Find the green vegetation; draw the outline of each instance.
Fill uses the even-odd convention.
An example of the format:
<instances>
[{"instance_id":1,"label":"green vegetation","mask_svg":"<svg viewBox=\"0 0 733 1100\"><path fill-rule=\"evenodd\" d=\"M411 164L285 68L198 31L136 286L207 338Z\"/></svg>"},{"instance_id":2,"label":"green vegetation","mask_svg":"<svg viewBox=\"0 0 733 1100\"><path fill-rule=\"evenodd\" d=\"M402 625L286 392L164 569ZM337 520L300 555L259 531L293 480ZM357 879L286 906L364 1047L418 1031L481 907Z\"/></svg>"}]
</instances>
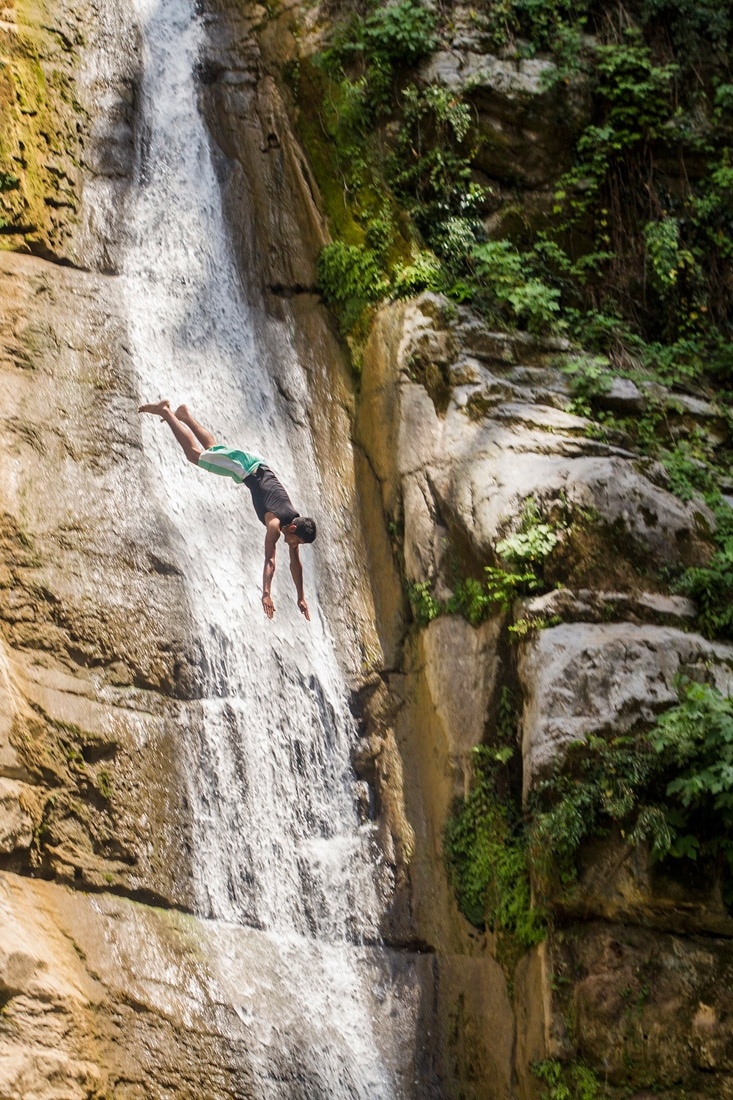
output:
<instances>
[{"instance_id":1,"label":"green vegetation","mask_svg":"<svg viewBox=\"0 0 733 1100\"><path fill-rule=\"evenodd\" d=\"M482 580L468 578L456 581L453 597L445 604L445 611L461 613L472 625L477 625L488 617L491 613L509 611L515 598L540 590L541 583L533 570L518 572L500 567L486 566Z\"/></svg>"},{"instance_id":2,"label":"green vegetation","mask_svg":"<svg viewBox=\"0 0 733 1100\"><path fill-rule=\"evenodd\" d=\"M446 824L444 835L444 852L448 871L460 909L474 926L512 937L522 947L529 947L544 937L543 915L531 904L529 877L527 839L521 816L515 810L516 800L511 797L514 726L513 704L510 695L505 690L497 723L497 746L476 746L473 752L473 781L468 796L458 802Z\"/></svg>"},{"instance_id":3,"label":"green vegetation","mask_svg":"<svg viewBox=\"0 0 733 1100\"><path fill-rule=\"evenodd\" d=\"M615 828L628 845L648 844L653 860L680 859L705 860L722 870L728 898L733 895L733 701L709 685L686 682L679 687L679 702L661 715L652 729L642 734L606 740L595 737L571 746L562 769L539 785L534 796L530 842L535 864L549 882L567 886L575 880L577 855L584 839L603 835Z\"/></svg>"},{"instance_id":4,"label":"green vegetation","mask_svg":"<svg viewBox=\"0 0 733 1100\"><path fill-rule=\"evenodd\" d=\"M548 587L543 576L544 562L558 543L559 528L543 521L535 501L530 496L525 503L518 531L497 543L496 552L501 565L484 567L482 579L460 578L455 581L452 595L446 602L439 602L432 593L429 582L419 582L408 586L408 596L417 625L425 625L443 613L458 613L475 626L497 611L507 612L518 597L546 591Z\"/></svg>"},{"instance_id":5,"label":"green vegetation","mask_svg":"<svg viewBox=\"0 0 733 1100\"><path fill-rule=\"evenodd\" d=\"M356 18L352 42L344 41L342 48L345 54L349 49L363 54L367 65L372 70L385 70L397 65L413 65L432 50L437 43L434 35L435 17L417 0L398 0L393 5L373 9L365 18Z\"/></svg>"},{"instance_id":6,"label":"green vegetation","mask_svg":"<svg viewBox=\"0 0 733 1100\"><path fill-rule=\"evenodd\" d=\"M462 296L458 275L464 270L467 251L480 237L478 211L486 191L472 180L471 160L477 143L471 133L473 117L468 103L439 85L419 86L405 77L437 44L436 16L417 0L402 0L389 6L368 5L364 14L351 12L336 27L328 50L291 68L290 79L304 107L299 125L323 195L335 241L325 249L319 264L320 286L353 350L356 366L374 303L386 297L410 295L425 289L456 288L456 297Z\"/></svg>"},{"instance_id":7,"label":"green vegetation","mask_svg":"<svg viewBox=\"0 0 733 1100\"><path fill-rule=\"evenodd\" d=\"M415 620L418 626L425 626L445 611L445 606L436 600L432 593L430 582L418 582L408 586L408 596Z\"/></svg>"},{"instance_id":8,"label":"green vegetation","mask_svg":"<svg viewBox=\"0 0 733 1100\"><path fill-rule=\"evenodd\" d=\"M698 609L698 622L704 634L710 638L733 638L733 511L726 503L711 501L716 514L717 524L715 535L716 549L708 565L687 569L676 582L676 590L695 599ZM694 472L699 474L699 468L694 468Z\"/></svg>"},{"instance_id":9,"label":"green vegetation","mask_svg":"<svg viewBox=\"0 0 733 1100\"><path fill-rule=\"evenodd\" d=\"M318 274L320 286L326 301L339 312L345 328L350 329L356 323L366 306L377 301L384 296L387 286L386 278L380 267L378 253L372 249L336 241L322 249L318 261Z\"/></svg>"},{"instance_id":10,"label":"green vegetation","mask_svg":"<svg viewBox=\"0 0 733 1100\"><path fill-rule=\"evenodd\" d=\"M733 134L729 122L733 91L729 44L733 35L733 17L728 7L681 0L639 0L624 9L567 0L499 0L475 18L495 49L512 58L548 53L558 66L551 77L557 89L581 73L590 94L589 120L576 139L572 167L557 174L554 205L541 219L520 219L512 233L488 237L484 224L490 191L476 180L475 163L481 140L470 94L416 81L414 67L446 37L451 17L450 8L433 12L416 0L401 0L387 7L368 2L340 17L327 50L295 67L291 75L306 105L300 123L326 202L336 244L366 250L362 258L343 250L327 254L321 266L321 284L352 343L364 338L370 309L381 298L432 288L473 303L491 322L540 332L564 329L592 351L649 367L655 359L673 379L677 368L724 382L730 377L733 293L729 264L733 249Z\"/></svg>"},{"instance_id":11,"label":"green vegetation","mask_svg":"<svg viewBox=\"0 0 733 1100\"><path fill-rule=\"evenodd\" d=\"M596 1075L589 1067L577 1062L565 1064L555 1060L546 1060L532 1064L531 1069L534 1076L549 1088L541 1093L541 1100L599 1100L602 1094L601 1085Z\"/></svg>"},{"instance_id":12,"label":"green vegetation","mask_svg":"<svg viewBox=\"0 0 733 1100\"><path fill-rule=\"evenodd\" d=\"M725 900L733 904L733 700L707 684L684 682L679 687L679 702L664 712L650 730L608 741L596 736L572 745L562 766L535 788L528 813L521 813L514 748L515 720L512 699L505 688L493 742L473 749L473 780L467 797L456 802L444 832L445 861L460 909L473 925L507 936L524 949L543 939L546 915L540 904L531 902L529 879L531 865L542 902L571 889L577 877L577 861L583 842L615 832L627 846L646 845L654 862L687 861L704 863L722 876ZM566 1075L540 1077L554 1087L570 1087Z\"/></svg>"}]
</instances>

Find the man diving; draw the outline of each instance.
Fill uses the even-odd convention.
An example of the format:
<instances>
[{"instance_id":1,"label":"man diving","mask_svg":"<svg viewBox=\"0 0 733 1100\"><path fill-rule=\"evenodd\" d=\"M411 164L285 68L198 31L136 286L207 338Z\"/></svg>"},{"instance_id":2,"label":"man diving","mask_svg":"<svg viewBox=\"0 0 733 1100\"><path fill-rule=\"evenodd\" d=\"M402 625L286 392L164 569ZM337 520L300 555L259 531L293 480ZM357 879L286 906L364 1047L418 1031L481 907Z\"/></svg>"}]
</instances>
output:
<instances>
[{"instance_id":1,"label":"man diving","mask_svg":"<svg viewBox=\"0 0 733 1100\"><path fill-rule=\"evenodd\" d=\"M173 412L167 399L156 403L140 405L138 412L157 415L168 424L190 462L212 473L230 477L238 484L245 483L250 491L255 512L266 528L264 555L262 606L268 618L273 619L275 609L271 594L271 587L275 569L276 545L282 533L290 553L290 571L296 589L298 608L309 622L310 616L303 588L303 573L299 553L300 544L313 542L317 535L315 520L299 515L282 484L260 456L216 444L212 434L196 422L185 405L181 405Z\"/></svg>"}]
</instances>

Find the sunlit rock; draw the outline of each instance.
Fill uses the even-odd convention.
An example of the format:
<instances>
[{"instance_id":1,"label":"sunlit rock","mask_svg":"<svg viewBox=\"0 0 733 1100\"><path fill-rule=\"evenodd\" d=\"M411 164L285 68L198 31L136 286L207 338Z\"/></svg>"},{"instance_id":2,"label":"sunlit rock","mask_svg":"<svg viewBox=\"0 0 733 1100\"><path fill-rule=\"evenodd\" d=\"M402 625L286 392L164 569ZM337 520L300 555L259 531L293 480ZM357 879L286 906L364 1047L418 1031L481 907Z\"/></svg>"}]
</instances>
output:
<instances>
[{"instance_id":1,"label":"sunlit rock","mask_svg":"<svg viewBox=\"0 0 733 1100\"><path fill-rule=\"evenodd\" d=\"M522 725L525 793L550 765L561 762L568 744L594 735L611 737L623 735L641 721L651 725L657 715L677 702L679 677L708 679L725 694L733 692L733 647L709 642L697 634L690 634L666 627L625 623L566 623L540 631L524 647L518 667L525 697Z\"/></svg>"},{"instance_id":2,"label":"sunlit rock","mask_svg":"<svg viewBox=\"0 0 733 1100\"><path fill-rule=\"evenodd\" d=\"M30 786L11 779L0 778L0 853L11 853L19 849L26 849L30 847L36 822L31 809L37 801L34 791Z\"/></svg>"},{"instance_id":3,"label":"sunlit rock","mask_svg":"<svg viewBox=\"0 0 733 1100\"><path fill-rule=\"evenodd\" d=\"M6 305L1 326L5 356L0 366L0 413L6 426L0 444L0 554L11 583L0 587L0 618L4 640L0 656L0 758L3 774L30 785L34 829L24 865L97 887L110 887L183 901L191 896L186 850L186 797L173 730L181 708L169 698L195 695L197 674L187 628L186 598L171 559L168 535L149 508L146 490L136 474L136 397L129 371L122 318L96 276L6 253L0 260L0 293Z\"/></svg>"}]
</instances>

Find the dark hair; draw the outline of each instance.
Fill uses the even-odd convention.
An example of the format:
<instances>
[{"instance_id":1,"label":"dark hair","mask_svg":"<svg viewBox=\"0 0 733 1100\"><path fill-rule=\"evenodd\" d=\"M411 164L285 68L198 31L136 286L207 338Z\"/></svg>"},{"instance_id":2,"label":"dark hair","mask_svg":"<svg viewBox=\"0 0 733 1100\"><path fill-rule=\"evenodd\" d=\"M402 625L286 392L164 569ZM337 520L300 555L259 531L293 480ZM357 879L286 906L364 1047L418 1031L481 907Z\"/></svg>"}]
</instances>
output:
<instances>
[{"instance_id":1,"label":"dark hair","mask_svg":"<svg viewBox=\"0 0 733 1100\"><path fill-rule=\"evenodd\" d=\"M316 539L317 531L315 522L312 518L298 516L292 521L297 537L304 543L311 543Z\"/></svg>"}]
</instances>

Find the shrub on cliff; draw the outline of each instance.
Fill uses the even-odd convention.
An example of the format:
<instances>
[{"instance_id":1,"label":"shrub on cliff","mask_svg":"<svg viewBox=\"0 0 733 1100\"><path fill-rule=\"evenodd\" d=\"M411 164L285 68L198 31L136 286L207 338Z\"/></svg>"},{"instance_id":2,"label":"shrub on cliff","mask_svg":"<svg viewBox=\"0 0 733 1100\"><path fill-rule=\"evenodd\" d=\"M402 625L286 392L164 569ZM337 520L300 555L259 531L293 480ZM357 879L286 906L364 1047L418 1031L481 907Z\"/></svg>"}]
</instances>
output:
<instances>
[{"instance_id":1,"label":"shrub on cliff","mask_svg":"<svg viewBox=\"0 0 733 1100\"><path fill-rule=\"evenodd\" d=\"M590 837L604 835L615 826L626 845L647 844L653 861L704 860L717 866L723 877L726 899L733 902L733 701L708 684L685 682L680 685L678 703L663 713L648 733L606 740L596 737L575 744L557 773L540 784L534 794L530 844L534 865L547 881L567 885L574 880L579 847Z\"/></svg>"}]
</instances>

